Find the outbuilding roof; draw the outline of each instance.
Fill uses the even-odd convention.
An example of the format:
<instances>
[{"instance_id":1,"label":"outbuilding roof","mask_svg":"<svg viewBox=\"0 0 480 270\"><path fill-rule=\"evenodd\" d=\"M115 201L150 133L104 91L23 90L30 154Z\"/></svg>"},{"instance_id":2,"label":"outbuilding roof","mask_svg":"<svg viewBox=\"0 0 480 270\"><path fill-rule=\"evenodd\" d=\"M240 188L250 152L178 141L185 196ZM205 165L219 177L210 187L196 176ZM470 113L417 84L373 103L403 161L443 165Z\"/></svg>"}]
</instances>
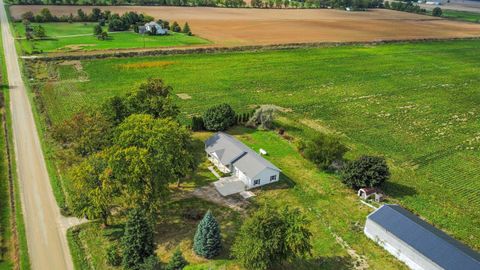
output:
<instances>
[{"instance_id":1,"label":"outbuilding roof","mask_svg":"<svg viewBox=\"0 0 480 270\"><path fill-rule=\"evenodd\" d=\"M445 269L459 269L459 265L464 270L476 270L480 269L480 254L444 233L405 209L397 205L386 204L368 216L368 219L374 222L430 260L439 266Z\"/></svg>"},{"instance_id":2,"label":"outbuilding roof","mask_svg":"<svg viewBox=\"0 0 480 270\"><path fill-rule=\"evenodd\" d=\"M282 171L267 160L262 157L244 144L230 135L219 131L209 138L205 143L205 151L209 154L215 154L223 165L227 166L231 164L235 166L247 176L251 178L255 177L262 171L267 168L279 171Z\"/></svg>"}]
</instances>

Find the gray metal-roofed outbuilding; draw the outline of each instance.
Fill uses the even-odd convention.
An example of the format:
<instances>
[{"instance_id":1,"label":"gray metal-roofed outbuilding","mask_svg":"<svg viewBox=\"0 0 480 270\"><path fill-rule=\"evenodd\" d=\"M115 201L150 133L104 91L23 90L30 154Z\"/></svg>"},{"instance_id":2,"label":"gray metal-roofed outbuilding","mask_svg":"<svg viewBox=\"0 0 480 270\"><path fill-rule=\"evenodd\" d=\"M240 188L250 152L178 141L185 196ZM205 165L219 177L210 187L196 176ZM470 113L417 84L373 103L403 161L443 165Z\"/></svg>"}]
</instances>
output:
<instances>
[{"instance_id":1,"label":"gray metal-roofed outbuilding","mask_svg":"<svg viewBox=\"0 0 480 270\"><path fill-rule=\"evenodd\" d=\"M369 215L367 219L364 231L367 236L381 245L394 256L407 264L411 269L428 270L442 269L453 270L480 270L480 255L478 253L429 224L405 209L397 205L386 204L381 207Z\"/></svg>"}]
</instances>

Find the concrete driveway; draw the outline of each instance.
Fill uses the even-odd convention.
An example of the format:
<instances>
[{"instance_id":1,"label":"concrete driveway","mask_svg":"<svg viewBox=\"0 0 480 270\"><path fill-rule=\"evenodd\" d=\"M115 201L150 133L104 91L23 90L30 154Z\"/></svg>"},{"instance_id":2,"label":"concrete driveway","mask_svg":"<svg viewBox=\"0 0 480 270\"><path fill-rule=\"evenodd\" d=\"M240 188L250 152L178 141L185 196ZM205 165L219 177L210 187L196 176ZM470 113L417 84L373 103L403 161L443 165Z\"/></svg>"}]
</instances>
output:
<instances>
[{"instance_id":1,"label":"concrete driveway","mask_svg":"<svg viewBox=\"0 0 480 270\"><path fill-rule=\"evenodd\" d=\"M214 185L219 193L223 196L227 196L245 191L245 184L241 180L234 176L230 176L228 177L224 177L219 179L218 181L214 182Z\"/></svg>"}]
</instances>

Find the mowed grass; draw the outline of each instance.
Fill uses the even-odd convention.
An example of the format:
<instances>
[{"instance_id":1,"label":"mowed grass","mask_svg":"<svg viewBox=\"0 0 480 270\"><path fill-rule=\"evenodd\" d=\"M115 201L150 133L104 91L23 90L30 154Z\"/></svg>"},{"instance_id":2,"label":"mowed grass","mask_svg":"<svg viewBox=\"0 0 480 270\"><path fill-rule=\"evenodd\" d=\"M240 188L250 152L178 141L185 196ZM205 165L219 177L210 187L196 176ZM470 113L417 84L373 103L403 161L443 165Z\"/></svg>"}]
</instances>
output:
<instances>
[{"instance_id":1,"label":"mowed grass","mask_svg":"<svg viewBox=\"0 0 480 270\"><path fill-rule=\"evenodd\" d=\"M252 105L273 104L294 110L288 116L295 120L290 130L304 137L304 129L318 130L327 128L341 133L352 149L351 158L366 153L387 156L392 168L392 179L385 189L391 198L476 249L480 249L480 178L479 173L480 117L480 41L459 41L393 44L374 46L356 46L279 51L127 58L82 61L82 72L88 73L88 81L78 82L70 80L47 83L41 90L47 113L53 123L59 123L80 109L97 105L112 95L125 93L149 77L160 77L173 87L174 93L186 93L193 98L185 100L177 99L184 119L193 114L201 114L208 106L228 101L238 112L247 111ZM72 78L72 70L59 66L59 78L65 77ZM148 63L160 61L171 64L146 67ZM137 64L139 68L125 68L126 63L131 67Z\"/></svg>"},{"instance_id":2,"label":"mowed grass","mask_svg":"<svg viewBox=\"0 0 480 270\"><path fill-rule=\"evenodd\" d=\"M170 34L165 36L157 36L141 35L132 31L120 32L113 32L109 33L109 39L105 40L100 40L92 34L95 23L42 23L46 31L47 37L46 39L31 41L25 39L19 39L22 48L25 53L31 53L35 51L42 52L60 52L83 51L121 49L167 47L186 46L207 44L211 42L196 36L191 36L181 33L170 32ZM14 26L18 38L22 38L25 36L25 29L22 23L16 23ZM107 30L106 26L103 30Z\"/></svg>"},{"instance_id":3,"label":"mowed grass","mask_svg":"<svg viewBox=\"0 0 480 270\"><path fill-rule=\"evenodd\" d=\"M458 20L471 22L480 23L480 13L475 12L463 11L453 10L449 10L443 9L442 16L449 19L453 19Z\"/></svg>"},{"instance_id":4,"label":"mowed grass","mask_svg":"<svg viewBox=\"0 0 480 270\"><path fill-rule=\"evenodd\" d=\"M155 241L157 243L156 252L162 262L166 264L174 252L177 248L181 249L185 257L190 263L196 267L204 266L207 267L230 267L234 265L233 261L229 260L229 251L236 232L241 224L241 214L232 210L200 199L192 198L186 198L169 203L165 205L165 209L159 217L158 222L155 227L156 238ZM106 259L108 247L113 244L120 244L122 236L124 232L125 219L116 218L110 226L106 228L102 228L98 221L85 224L72 229L68 232L70 245L73 249L74 262L77 270L86 269L122 269L122 267L114 267L108 264ZM209 261L195 255L193 251L193 239L199 220L194 220L184 215L190 211L194 211L203 214L210 209L220 223L223 242L223 248L221 254L214 260ZM239 269L237 267L227 269Z\"/></svg>"}]
</instances>

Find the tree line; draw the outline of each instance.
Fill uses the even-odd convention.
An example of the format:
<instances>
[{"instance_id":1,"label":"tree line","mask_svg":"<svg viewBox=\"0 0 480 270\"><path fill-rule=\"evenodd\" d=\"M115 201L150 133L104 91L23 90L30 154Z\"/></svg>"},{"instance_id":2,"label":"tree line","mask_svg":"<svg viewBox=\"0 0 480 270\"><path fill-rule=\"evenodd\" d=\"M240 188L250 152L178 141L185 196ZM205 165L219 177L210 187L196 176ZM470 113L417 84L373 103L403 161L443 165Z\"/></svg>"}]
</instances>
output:
<instances>
[{"instance_id":1,"label":"tree line","mask_svg":"<svg viewBox=\"0 0 480 270\"><path fill-rule=\"evenodd\" d=\"M59 5L131 5L154 6L197 6L220 7L230 7L235 8L248 6L244 0L114 0L104 1L92 0L88 1L68 0L15 0L11 3L23 5L33 4L40 5L44 4ZM258 8L344 8L349 7L353 9L379 8L383 7L383 0L253 0L251 3L251 7Z\"/></svg>"},{"instance_id":2,"label":"tree line","mask_svg":"<svg viewBox=\"0 0 480 270\"><path fill-rule=\"evenodd\" d=\"M87 14L83 9L78 9L75 15L71 13L69 15L65 15L57 16L52 14L48 8L42 8L39 13L35 14L30 11L26 12L21 15L21 19L39 23L48 22L98 22L103 25L107 22L115 20L120 20L123 25L127 25L129 26L141 22L146 23L154 20L155 19L151 16L131 11L132 12L126 12L121 15L117 13L113 13L108 10L102 10L98 8L93 8L91 12Z\"/></svg>"},{"instance_id":3,"label":"tree line","mask_svg":"<svg viewBox=\"0 0 480 270\"><path fill-rule=\"evenodd\" d=\"M410 1L404 2L396 1L388 2L390 1L385 1L384 6L386 9L390 9L400 11L410 12L411 13L426 14L426 9L422 8L418 5Z\"/></svg>"}]
</instances>

